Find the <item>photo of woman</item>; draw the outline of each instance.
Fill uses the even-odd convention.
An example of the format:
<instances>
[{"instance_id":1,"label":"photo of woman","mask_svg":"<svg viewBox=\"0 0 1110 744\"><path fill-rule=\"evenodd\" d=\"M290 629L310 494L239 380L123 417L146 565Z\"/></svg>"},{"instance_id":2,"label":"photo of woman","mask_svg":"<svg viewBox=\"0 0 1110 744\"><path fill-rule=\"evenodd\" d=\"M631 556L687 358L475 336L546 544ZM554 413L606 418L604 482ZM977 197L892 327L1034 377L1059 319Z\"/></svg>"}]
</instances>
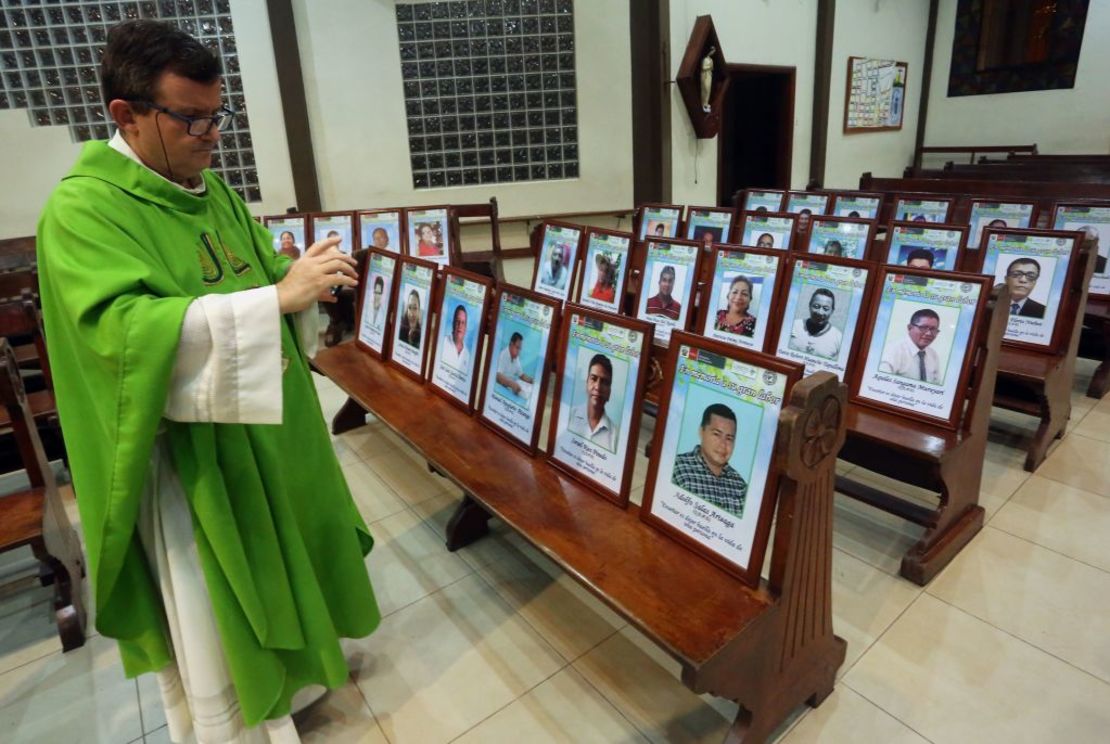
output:
<instances>
[{"instance_id":1,"label":"photo of woman","mask_svg":"<svg viewBox=\"0 0 1110 744\"><path fill-rule=\"evenodd\" d=\"M422 318L420 296L414 288L409 293L406 300L406 306L400 325L398 339L410 346L419 349L422 340L421 327Z\"/></svg>"},{"instance_id":2,"label":"photo of woman","mask_svg":"<svg viewBox=\"0 0 1110 744\"><path fill-rule=\"evenodd\" d=\"M615 301L616 281L616 272L612 261L608 255L602 252L595 253L596 280L589 292L589 297L602 302L611 303Z\"/></svg>"},{"instance_id":3,"label":"photo of woman","mask_svg":"<svg viewBox=\"0 0 1110 744\"><path fill-rule=\"evenodd\" d=\"M757 318L749 312L753 294L753 282L741 274L732 279L727 297L727 308L718 310L714 326L715 330L751 337L754 333L756 326Z\"/></svg>"}]
</instances>

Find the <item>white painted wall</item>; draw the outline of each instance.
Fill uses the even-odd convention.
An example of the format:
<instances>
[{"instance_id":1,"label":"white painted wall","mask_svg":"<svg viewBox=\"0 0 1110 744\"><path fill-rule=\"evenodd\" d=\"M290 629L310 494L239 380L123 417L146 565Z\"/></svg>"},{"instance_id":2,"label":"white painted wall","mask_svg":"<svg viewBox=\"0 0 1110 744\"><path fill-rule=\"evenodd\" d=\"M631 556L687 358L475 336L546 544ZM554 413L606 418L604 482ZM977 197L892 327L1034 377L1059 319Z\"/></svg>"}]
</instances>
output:
<instances>
[{"instance_id":1,"label":"white painted wall","mask_svg":"<svg viewBox=\"0 0 1110 744\"><path fill-rule=\"evenodd\" d=\"M628 208L632 201L632 174L629 0L581 0L575 4L576 63L578 93L580 178L568 180L416 190L412 187L394 0L336 0L326 3L297 0L294 5L317 168L324 208L337 210L378 206L480 202L496 195L503 216Z\"/></svg>"},{"instance_id":2,"label":"white painted wall","mask_svg":"<svg viewBox=\"0 0 1110 744\"><path fill-rule=\"evenodd\" d=\"M41 210L53 188L69 170L79 154L81 146L71 142L68 128L64 126L33 127L27 110L2 110L0 114L0 140L6 144L0 149L0 172L4 172L4 178L0 180L0 239L34 235Z\"/></svg>"},{"instance_id":3,"label":"white painted wall","mask_svg":"<svg viewBox=\"0 0 1110 744\"><path fill-rule=\"evenodd\" d=\"M797 67L791 185L795 188L803 187L808 179L814 80L816 18L817 0L670 0L670 36L671 80L675 77L696 18L701 15L711 15L727 62L789 66ZM716 204L718 139L697 140L676 86L671 85L672 202L682 204Z\"/></svg>"},{"instance_id":4,"label":"white painted wall","mask_svg":"<svg viewBox=\"0 0 1110 744\"><path fill-rule=\"evenodd\" d=\"M857 188L861 172L868 171L883 177L900 177L904 168L912 162L919 114L929 3L924 0L838 0L834 32L825 176L824 185L828 188ZM902 129L898 131L845 134L843 128L848 60L850 56L897 60L908 64L907 84Z\"/></svg>"},{"instance_id":5,"label":"white painted wall","mask_svg":"<svg viewBox=\"0 0 1110 744\"><path fill-rule=\"evenodd\" d=\"M1089 6L1074 88L948 98L947 93L957 0L940 0L925 144L935 146L1036 143L1041 153L1110 153L1110 90L1106 79L1110 68L1110 1L1092 0Z\"/></svg>"}]
</instances>

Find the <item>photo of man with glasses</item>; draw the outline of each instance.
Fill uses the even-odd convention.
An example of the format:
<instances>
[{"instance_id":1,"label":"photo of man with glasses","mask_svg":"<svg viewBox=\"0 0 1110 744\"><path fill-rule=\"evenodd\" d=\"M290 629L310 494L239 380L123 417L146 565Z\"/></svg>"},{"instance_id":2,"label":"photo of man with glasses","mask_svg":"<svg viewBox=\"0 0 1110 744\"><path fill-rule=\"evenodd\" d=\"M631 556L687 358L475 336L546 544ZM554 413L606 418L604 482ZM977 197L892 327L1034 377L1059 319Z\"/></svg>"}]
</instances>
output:
<instances>
[{"instance_id":1,"label":"photo of man with glasses","mask_svg":"<svg viewBox=\"0 0 1110 744\"><path fill-rule=\"evenodd\" d=\"M1046 309L1045 305L1029 298L1035 288L1041 273L1041 266L1034 258L1022 257L1016 259L1009 264L1005 276L1005 282L1011 292L1010 315L1040 319L1044 318Z\"/></svg>"},{"instance_id":2,"label":"photo of man with glasses","mask_svg":"<svg viewBox=\"0 0 1110 744\"><path fill-rule=\"evenodd\" d=\"M936 351L931 346L941 331L940 317L934 310L927 308L920 308L913 313L907 326L907 335L893 342L885 349L878 368L880 372L938 385L942 383L940 359Z\"/></svg>"}]
</instances>

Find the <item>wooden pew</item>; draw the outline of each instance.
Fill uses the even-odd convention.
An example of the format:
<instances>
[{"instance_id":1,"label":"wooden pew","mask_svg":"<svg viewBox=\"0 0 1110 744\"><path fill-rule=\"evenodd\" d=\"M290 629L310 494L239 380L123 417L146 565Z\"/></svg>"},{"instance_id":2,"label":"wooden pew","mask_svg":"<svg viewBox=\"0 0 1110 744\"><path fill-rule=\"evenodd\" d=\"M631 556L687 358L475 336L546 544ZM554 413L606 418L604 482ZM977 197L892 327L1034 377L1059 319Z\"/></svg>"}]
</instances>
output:
<instances>
[{"instance_id":1,"label":"wooden pew","mask_svg":"<svg viewBox=\"0 0 1110 744\"><path fill-rule=\"evenodd\" d=\"M320 352L313 365L351 396L332 422L335 434L363 425L367 411L373 414L465 493L447 529L447 546L453 551L484 535L493 516L515 530L680 663L683 683L696 693L710 693L739 702L741 707L726 741L762 742L800 704L818 705L830 694L847 646L833 633L831 608L832 488L836 453L843 440L844 386L826 373L800 381L782 414L777 444L786 463L778 500L769 579L754 590L641 521L636 505L624 510L591 492L540 459L525 457L516 447L423 386L346 343Z\"/></svg>"},{"instance_id":2,"label":"wooden pew","mask_svg":"<svg viewBox=\"0 0 1110 744\"><path fill-rule=\"evenodd\" d=\"M901 562L901 575L920 585L928 583L983 527L984 511L978 501L1001 343L1008 321L1009 289L999 284L992 292L983 321L987 332L980 335L975 347L969 351L973 360L968 399L957 432L858 405L849 405L846 421L847 437L840 458L896 480L939 493L939 506L932 508L880 490L846 476L838 476L836 486L839 492L927 528L918 542L906 553Z\"/></svg>"},{"instance_id":3,"label":"wooden pew","mask_svg":"<svg viewBox=\"0 0 1110 744\"><path fill-rule=\"evenodd\" d=\"M0 401L19 455L20 465L26 472L31 485L28 489L0 496L0 552L29 545L41 565L40 578L43 585L54 585L53 609L63 650L68 651L83 645L85 641L86 613L82 592L82 580L85 574L80 542L67 516L51 469L47 461L22 385L16 360L8 342L0 338Z\"/></svg>"},{"instance_id":4,"label":"wooden pew","mask_svg":"<svg viewBox=\"0 0 1110 744\"><path fill-rule=\"evenodd\" d=\"M1084 318L1084 326L1080 341L1080 347L1077 355L1085 358L1099 360L1100 364L1096 369L1089 384L1086 395L1091 398L1102 399L1110 388L1110 302L1088 298Z\"/></svg>"},{"instance_id":5,"label":"wooden pew","mask_svg":"<svg viewBox=\"0 0 1110 744\"><path fill-rule=\"evenodd\" d=\"M34 363L37 367L33 381L39 389L26 393L26 403L35 423L49 459L60 459L67 461L54 395L50 368L39 316L37 308L29 296L24 296L20 301L0 303L0 336L11 345L11 339L28 339L26 346L33 350L33 357L22 362L16 361L22 368ZM0 467L11 467L18 461L12 448L0 448ZM6 411L0 408L0 435L10 433L13 423Z\"/></svg>"},{"instance_id":6,"label":"wooden pew","mask_svg":"<svg viewBox=\"0 0 1110 744\"><path fill-rule=\"evenodd\" d=\"M908 175L912 178L1003 180L1051 181L1110 184L1110 165L1086 162L1034 163L1002 161L997 163L977 164L966 164L946 163L943 169L912 169Z\"/></svg>"},{"instance_id":7,"label":"wooden pew","mask_svg":"<svg viewBox=\"0 0 1110 744\"><path fill-rule=\"evenodd\" d=\"M981 146L920 146L916 149L914 157L914 167L920 168L925 155L939 154L943 153L962 154L968 156L968 162L975 162L978 153L1006 154L1020 154L1035 155L1039 152L1036 144L1029 145L1003 145Z\"/></svg>"}]
</instances>

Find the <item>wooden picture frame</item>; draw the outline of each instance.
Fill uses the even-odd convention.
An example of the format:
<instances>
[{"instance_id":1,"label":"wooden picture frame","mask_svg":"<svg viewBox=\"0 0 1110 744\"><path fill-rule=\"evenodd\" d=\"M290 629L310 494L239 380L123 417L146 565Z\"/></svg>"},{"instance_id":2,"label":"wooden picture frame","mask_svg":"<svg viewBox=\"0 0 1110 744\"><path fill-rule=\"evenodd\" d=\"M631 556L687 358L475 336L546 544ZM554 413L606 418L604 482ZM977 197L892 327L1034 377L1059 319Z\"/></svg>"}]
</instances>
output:
<instances>
[{"instance_id":1,"label":"wooden picture frame","mask_svg":"<svg viewBox=\"0 0 1110 744\"><path fill-rule=\"evenodd\" d=\"M787 191L782 211L793 214L801 215L806 213L814 217L826 214L832 196L826 192L801 191L792 190Z\"/></svg>"},{"instance_id":2,"label":"wooden picture frame","mask_svg":"<svg viewBox=\"0 0 1110 744\"><path fill-rule=\"evenodd\" d=\"M979 249L982 230L986 227L1010 228L1022 230L1036 227L1039 214L1037 201L1030 200L990 197L972 197L967 200L969 233L966 245L966 250L975 251ZM995 222L1002 222L997 226Z\"/></svg>"},{"instance_id":3,"label":"wooden picture frame","mask_svg":"<svg viewBox=\"0 0 1110 744\"><path fill-rule=\"evenodd\" d=\"M703 336L726 344L761 352L766 351L778 311L782 284L789 254L783 251L717 246L707 259L708 288L701 306L696 327ZM749 307L754 307L755 322L751 334L744 333L748 324L735 333L718 326L718 314L726 311L732 287L738 276L749 279Z\"/></svg>"},{"instance_id":4,"label":"wooden picture frame","mask_svg":"<svg viewBox=\"0 0 1110 744\"><path fill-rule=\"evenodd\" d=\"M879 192L840 192L832 191L827 214L831 216L854 217L879 221L885 195Z\"/></svg>"},{"instance_id":5,"label":"wooden picture frame","mask_svg":"<svg viewBox=\"0 0 1110 744\"><path fill-rule=\"evenodd\" d=\"M869 261L797 253L792 255L784 268L776 323L766 349L777 357L802 365L807 375L817 371L829 371L845 382L857 364L861 325L866 318L877 266ZM823 316L826 320L824 330L817 325L817 320Z\"/></svg>"},{"instance_id":6,"label":"wooden picture frame","mask_svg":"<svg viewBox=\"0 0 1110 744\"><path fill-rule=\"evenodd\" d=\"M978 273L994 277L996 283L1004 283L1011 288L1011 307L1006 309L1009 315L1002 345L1052 355L1060 353L1069 329L1059 320L1075 316L1078 298L1068 290L1075 280L1079 253L1086 235L1080 231L1058 231L1027 228L1019 229L985 228L982 242L983 248L976 252ZM1004 263L1010 268L1015 261L1028 272L1036 271L1038 277L1032 280L1033 287L1027 289L1029 281L1027 277L1011 278L1008 273L999 271ZM1035 335L1041 324L1034 322L1051 318L1051 327L1045 343L1023 340L1022 335ZM1060 257L1066 253L1066 265L1061 272ZM1036 300L1038 284L1047 288ZM1037 243L1035 247L1018 245L1022 242ZM1019 304L1019 312L1015 317L1013 304ZM1060 243L1071 243L1066 248ZM1050 266L1048 258L1054 259ZM1012 257L999 261L1004 256ZM1021 334L1028 329L1030 334Z\"/></svg>"},{"instance_id":7,"label":"wooden picture frame","mask_svg":"<svg viewBox=\"0 0 1110 744\"><path fill-rule=\"evenodd\" d=\"M657 345L666 346L672 330L687 330L693 320L693 311L699 287L699 272L702 249L696 242L681 240L648 240L643 243L645 247L639 291L636 298L634 317L654 324L654 338ZM672 300L681 300L677 309L670 305L663 307L660 302L653 305L652 300L662 296L663 271L668 267L672 269L672 288L670 296Z\"/></svg>"},{"instance_id":8,"label":"wooden picture frame","mask_svg":"<svg viewBox=\"0 0 1110 744\"><path fill-rule=\"evenodd\" d=\"M325 239L332 232L337 233L342 240L339 246L340 251L348 255L354 255L356 236L354 210L313 213L310 213L309 228L312 239L308 246Z\"/></svg>"},{"instance_id":9,"label":"wooden picture frame","mask_svg":"<svg viewBox=\"0 0 1110 744\"><path fill-rule=\"evenodd\" d=\"M404 373L421 382L425 380L427 366L431 313L437 297L436 264L409 256L399 256L392 312L393 318L387 361ZM410 299L414 292L417 296L422 322L416 334L419 340L418 349L411 341L401 338L407 332L411 338L411 324L405 316ZM414 353L419 355L419 369L414 369L415 360Z\"/></svg>"},{"instance_id":10,"label":"wooden picture frame","mask_svg":"<svg viewBox=\"0 0 1110 744\"><path fill-rule=\"evenodd\" d=\"M431 390L466 411L468 415L473 414L479 379L479 365L486 328L490 300L494 283L492 279L454 267L444 267L440 274L433 342L430 352L427 382ZM448 361L445 357L448 345L445 330L449 328L454 333L458 307L464 310L463 331L464 335L463 352L454 354L458 357L465 353L466 357ZM472 332L474 341L468 343L464 338ZM466 379L454 379L460 374Z\"/></svg>"},{"instance_id":11,"label":"wooden picture frame","mask_svg":"<svg viewBox=\"0 0 1110 744\"><path fill-rule=\"evenodd\" d=\"M730 243L749 248L789 251L795 243L795 237L798 225L798 215L784 212L752 212L744 211L737 223L736 231ZM766 244L767 237L771 239L771 245Z\"/></svg>"},{"instance_id":12,"label":"wooden picture frame","mask_svg":"<svg viewBox=\"0 0 1110 744\"><path fill-rule=\"evenodd\" d=\"M407 246L407 230L404 208L388 209L358 210L355 214L355 225L359 249L367 249L373 248L400 255L408 255ZM385 245L378 245L377 236L385 235Z\"/></svg>"},{"instance_id":13,"label":"wooden picture frame","mask_svg":"<svg viewBox=\"0 0 1110 744\"><path fill-rule=\"evenodd\" d=\"M363 251L360 260L359 270L360 284L359 288L355 342L357 346L379 360L387 358L392 337L393 312L395 307L400 255L371 248ZM366 318L367 306L367 296L372 293L378 277L382 280L384 309L379 328L374 327L375 320ZM380 340L375 348L375 336L380 334Z\"/></svg>"},{"instance_id":14,"label":"wooden picture frame","mask_svg":"<svg viewBox=\"0 0 1110 744\"><path fill-rule=\"evenodd\" d=\"M783 212L787 191L779 189L743 189L739 208L739 212L768 212L779 213Z\"/></svg>"},{"instance_id":15,"label":"wooden picture frame","mask_svg":"<svg viewBox=\"0 0 1110 744\"><path fill-rule=\"evenodd\" d=\"M736 218L736 210L723 207L709 207L687 206L684 222L683 239L697 242L708 248L716 243L728 243ZM700 228L701 234L696 233ZM706 240L707 234L710 239Z\"/></svg>"},{"instance_id":16,"label":"wooden picture frame","mask_svg":"<svg viewBox=\"0 0 1110 744\"><path fill-rule=\"evenodd\" d=\"M780 453L775 445L782 406L803 374L800 365L684 332L676 332L665 362L663 383L640 518L748 585L757 587L768 540L781 470ZM728 418L709 409L714 404L723 405L732 417L733 445L725 459L725 451L715 447L717 462L724 458L729 469L714 475L697 448L685 449L700 438L701 419L709 413L708 438L717 433L714 427L729 428ZM741 512L727 502L729 489L737 489L736 475L745 481ZM711 388L713 377L734 384L731 388L721 384ZM737 388L748 388L755 395L742 395ZM754 422L758 437L746 433ZM676 382L682 382L682 393L676 397Z\"/></svg>"},{"instance_id":17,"label":"wooden picture frame","mask_svg":"<svg viewBox=\"0 0 1110 744\"><path fill-rule=\"evenodd\" d=\"M900 416L936 425L953 431L957 429L968 391L968 379L973 361L971 352L988 329L982 321L992 287L992 277L974 274L881 266L878 271L857 356L862 360L855 365L849 384L850 399L859 405L894 413ZM931 291L939 296L952 297L955 322L947 311L937 325L954 340L946 346L943 377L937 382L923 381L910 376L911 370L898 371L902 365L887 362L886 356L893 353L897 344L909 345L908 327L914 308L935 310L941 305L918 297ZM958 369L951 370L951 357L955 349L960 349ZM895 386L905 405L896 405L890 402ZM934 375L939 377L939 352L933 365L938 368ZM930 385L928 396L921 392L921 385ZM926 376L930 375L929 362L925 358ZM908 295L912 299L898 298L898 294ZM888 364L891 370L880 370ZM930 318L928 325L936 327ZM876 336L877 326L882 335ZM931 388L940 388L940 394Z\"/></svg>"},{"instance_id":18,"label":"wooden picture frame","mask_svg":"<svg viewBox=\"0 0 1110 744\"><path fill-rule=\"evenodd\" d=\"M844 134L890 131L902 130L906 101L906 85L908 81L908 64L900 61L849 56L847 63L846 87L843 130ZM884 78L890 77L889 84Z\"/></svg>"},{"instance_id":19,"label":"wooden picture frame","mask_svg":"<svg viewBox=\"0 0 1110 744\"><path fill-rule=\"evenodd\" d=\"M569 303L564 310L556 352L557 374L550 419L547 458L551 464L623 508L627 508L650 359L652 328L650 323ZM609 369L600 368L609 377L602 410L604 417L596 429L590 432L587 408L595 366L594 361L599 355L605 357ZM620 413L615 424L611 415L618 399ZM591 478L587 465L598 475ZM598 382L599 389L606 390L605 383ZM582 422L576 432L576 422Z\"/></svg>"},{"instance_id":20,"label":"wooden picture frame","mask_svg":"<svg viewBox=\"0 0 1110 744\"><path fill-rule=\"evenodd\" d=\"M584 226L553 220L545 220L538 231L539 243L535 248L535 260L531 290L565 303L570 298L575 287L582 255L582 247L585 230ZM560 265L562 272L558 277L548 270L552 254L557 247L562 258Z\"/></svg>"},{"instance_id":21,"label":"wooden picture frame","mask_svg":"<svg viewBox=\"0 0 1110 744\"><path fill-rule=\"evenodd\" d=\"M587 227L582 261L581 278L574 296L574 302L605 312L623 314L624 298L633 254L634 238L633 233L592 227ZM605 269L611 276L611 283L602 281L599 275ZM619 264L614 268L613 263Z\"/></svg>"},{"instance_id":22,"label":"wooden picture frame","mask_svg":"<svg viewBox=\"0 0 1110 744\"><path fill-rule=\"evenodd\" d=\"M1068 231L1077 230L1086 232L1093 231L1098 241L1094 270L1089 287L1089 298L1104 300L1110 300L1110 222L1110 202L1088 202L1072 200L1054 202L1049 223L1051 229Z\"/></svg>"},{"instance_id":23,"label":"wooden picture frame","mask_svg":"<svg viewBox=\"0 0 1110 744\"><path fill-rule=\"evenodd\" d=\"M893 198L893 203L890 222L921 222L939 224L949 224L952 220L956 198L937 194L896 194Z\"/></svg>"},{"instance_id":24,"label":"wooden picture frame","mask_svg":"<svg viewBox=\"0 0 1110 744\"><path fill-rule=\"evenodd\" d=\"M404 210L407 255L434 263L440 266L461 264L461 247L459 243L459 230L457 217L451 205L437 205L433 206L411 207Z\"/></svg>"},{"instance_id":25,"label":"wooden picture frame","mask_svg":"<svg viewBox=\"0 0 1110 744\"><path fill-rule=\"evenodd\" d=\"M928 267L914 264L916 268L930 268L941 271L957 271L964 268L966 242L969 229L967 225L952 225L929 223L917 223L896 221L889 224L884 242L873 244L872 260L892 266L907 266L910 260L927 260L923 255L913 256L913 252L928 252L932 262ZM941 259L941 265L937 265L938 253Z\"/></svg>"},{"instance_id":26,"label":"wooden picture frame","mask_svg":"<svg viewBox=\"0 0 1110 744\"><path fill-rule=\"evenodd\" d=\"M867 260L870 253L876 230L876 224L874 220L823 215L815 215L810 218L801 243L796 247L796 251L825 256L849 258L859 260ZM840 247L840 252L828 253L832 246ZM821 248L821 254L814 250L815 245ZM854 243L853 249L846 246L848 242Z\"/></svg>"},{"instance_id":27,"label":"wooden picture frame","mask_svg":"<svg viewBox=\"0 0 1110 744\"><path fill-rule=\"evenodd\" d=\"M543 414L543 407L549 375L551 357L559 329L561 302L518 286L501 284L496 294L495 307L488 335L480 394L476 410L479 421L532 456L536 454ZM504 425L507 413L519 413L522 406L517 400L510 399L507 392L499 392L496 368L500 366L499 358L503 351L510 355L510 361L517 361L518 366L531 368L532 374L522 373L532 381L518 378L532 387L524 403L532 410L525 411L529 420L522 430L518 427L516 432ZM538 345L543 354L518 362L525 340L519 327L530 334L538 331L541 337ZM522 335L517 358L511 357L509 347L515 332ZM514 313L506 310L506 305L514 305Z\"/></svg>"},{"instance_id":28,"label":"wooden picture frame","mask_svg":"<svg viewBox=\"0 0 1110 744\"><path fill-rule=\"evenodd\" d=\"M285 255L294 260L300 257L311 244L308 239L312 234L309 230L309 213L291 213L283 215L266 216L262 218L262 224L271 232L275 254ZM282 235L285 231L293 234L293 243L291 247L282 243Z\"/></svg>"},{"instance_id":29,"label":"wooden picture frame","mask_svg":"<svg viewBox=\"0 0 1110 744\"><path fill-rule=\"evenodd\" d=\"M677 239L682 232L682 219L683 209L681 205L657 203L646 203L640 205L636 211L634 233L640 242L650 238ZM658 232L661 227L663 232Z\"/></svg>"}]
</instances>

